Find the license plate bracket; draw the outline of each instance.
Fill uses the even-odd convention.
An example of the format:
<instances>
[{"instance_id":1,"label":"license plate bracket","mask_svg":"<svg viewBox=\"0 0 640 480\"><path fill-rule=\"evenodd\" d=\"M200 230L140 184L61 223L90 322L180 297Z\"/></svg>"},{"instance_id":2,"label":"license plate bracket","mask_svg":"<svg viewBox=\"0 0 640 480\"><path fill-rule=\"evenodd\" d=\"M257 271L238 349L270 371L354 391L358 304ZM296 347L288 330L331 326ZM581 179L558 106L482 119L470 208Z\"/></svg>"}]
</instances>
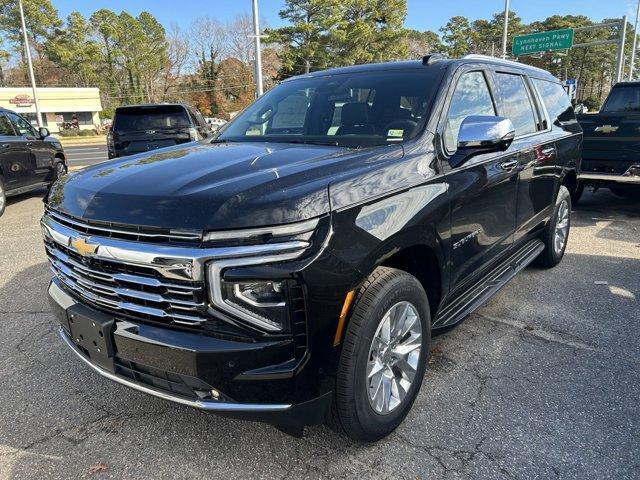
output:
<instances>
[{"instance_id":1,"label":"license plate bracket","mask_svg":"<svg viewBox=\"0 0 640 480\"><path fill-rule=\"evenodd\" d=\"M114 370L114 363L113 359L114 355L113 332L115 325L113 317L92 310L90 311L85 307L81 305L74 305L67 310L67 316L71 340L83 353L89 357L91 361L101 367L113 372Z\"/></svg>"}]
</instances>

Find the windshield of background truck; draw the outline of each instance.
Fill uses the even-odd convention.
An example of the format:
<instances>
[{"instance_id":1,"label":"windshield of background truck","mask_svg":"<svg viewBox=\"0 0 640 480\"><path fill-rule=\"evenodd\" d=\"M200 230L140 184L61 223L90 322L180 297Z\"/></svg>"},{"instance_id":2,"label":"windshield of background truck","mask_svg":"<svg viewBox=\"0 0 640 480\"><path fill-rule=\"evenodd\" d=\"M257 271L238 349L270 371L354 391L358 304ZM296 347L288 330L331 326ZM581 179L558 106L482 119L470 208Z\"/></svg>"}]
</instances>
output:
<instances>
[{"instance_id":1,"label":"windshield of background truck","mask_svg":"<svg viewBox=\"0 0 640 480\"><path fill-rule=\"evenodd\" d=\"M427 119L431 104L440 82L443 70L432 68L377 71L368 71L302 78L284 82L262 96L225 127L218 140L235 141L259 141L322 144L356 147L394 144L413 138L421 131Z\"/></svg>"}]
</instances>

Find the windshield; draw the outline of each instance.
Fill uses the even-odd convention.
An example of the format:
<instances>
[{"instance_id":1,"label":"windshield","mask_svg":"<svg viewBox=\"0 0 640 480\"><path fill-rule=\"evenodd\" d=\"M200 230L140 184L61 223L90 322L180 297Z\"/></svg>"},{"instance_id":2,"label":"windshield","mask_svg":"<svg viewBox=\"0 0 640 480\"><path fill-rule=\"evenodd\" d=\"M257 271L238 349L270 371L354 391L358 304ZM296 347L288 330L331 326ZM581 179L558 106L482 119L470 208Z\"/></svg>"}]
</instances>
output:
<instances>
[{"instance_id":1,"label":"windshield","mask_svg":"<svg viewBox=\"0 0 640 480\"><path fill-rule=\"evenodd\" d=\"M611 90L610 94L601 111L602 112L640 112L640 86L631 86L627 87L618 87Z\"/></svg>"},{"instance_id":2,"label":"windshield","mask_svg":"<svg viewBox=\"0 0 640 480\"><path fill-rule=\"evenodd\" d=\"M176 105L166 105L168 106L130 107L118 108L116 111L113 129L120 132L125 131L156 130L166 129L187 128L190 126L186 111L183 107Z\"/></svg>"},{"instance_id":3,"label":"windshield","mask_svg":"<svg viewBox=\"0 0 640 480\"><path fill-rule=\"evenodd\" d=\"M282 83L261 97L225 127L217 141L258 141L325 144L353 147L363 147L398 143L416 136L425 124L431 102L442 75L441 69L426 68L406 70L373 71L302 78Z\"/></svg>"}]
</instances>

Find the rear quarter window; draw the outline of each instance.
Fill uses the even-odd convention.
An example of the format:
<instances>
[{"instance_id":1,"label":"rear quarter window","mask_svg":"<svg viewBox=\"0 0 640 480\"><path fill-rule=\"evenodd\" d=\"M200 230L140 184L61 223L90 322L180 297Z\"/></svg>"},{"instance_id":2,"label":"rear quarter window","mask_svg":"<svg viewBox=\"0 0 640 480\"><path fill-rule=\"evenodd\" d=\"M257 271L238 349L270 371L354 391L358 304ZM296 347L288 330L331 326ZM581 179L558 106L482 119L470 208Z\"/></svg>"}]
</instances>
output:
<instances>
[{"instance_id":1,"label":"rear quarter window","mask_svg":"<svg viewBox=\"0 0 640 480\"><path fill-rule=\"evenodd\" d=\"M564 122L575 120L575 115L568 95L561 84L549 81L535 78L531 80L537 89L549 115L551 123L558 125Z\"/></svg>"}]
</instances>

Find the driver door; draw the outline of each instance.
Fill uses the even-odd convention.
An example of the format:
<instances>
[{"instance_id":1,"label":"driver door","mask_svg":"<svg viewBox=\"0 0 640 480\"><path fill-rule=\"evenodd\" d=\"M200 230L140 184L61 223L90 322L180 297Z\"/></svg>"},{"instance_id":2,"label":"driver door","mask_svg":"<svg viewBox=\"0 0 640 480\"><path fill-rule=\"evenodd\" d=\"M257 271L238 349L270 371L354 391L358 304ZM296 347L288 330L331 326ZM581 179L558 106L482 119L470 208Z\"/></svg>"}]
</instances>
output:
<instances>
[{"instance_id":1,"label":"driver door","mask_svg":"<svg viewBox=\"0 0 640 480\"><path fill-rule=\"evenodd\" d=\"M52 172L54 156L53 158L53 151L42 138L30 122L23 117L13 112L7 112L7 115L21 139L28 152L29 175L28 184L32 184L45 182Z\"/></svg>"},{"instance_id":2,"label":"driver door","mask_svg":"<svg viewBox=\"0 0 640 480\"><path fill-rule=\"evenodd\" d=\"M441 161L449 183L451 230L451 291L463 290L482 274L483 270L508 249L513 243L516 219L516 207L518 175L516 154L507 152L491 153L476 156L456 168L450 168L448 160L456 151L459 128L463 120L469 115L496 115L497 107L491 84L491 72L484 69L467 67L458 72L452 84L453 88L439 128Z\"/></svg>"}]
</instances>

